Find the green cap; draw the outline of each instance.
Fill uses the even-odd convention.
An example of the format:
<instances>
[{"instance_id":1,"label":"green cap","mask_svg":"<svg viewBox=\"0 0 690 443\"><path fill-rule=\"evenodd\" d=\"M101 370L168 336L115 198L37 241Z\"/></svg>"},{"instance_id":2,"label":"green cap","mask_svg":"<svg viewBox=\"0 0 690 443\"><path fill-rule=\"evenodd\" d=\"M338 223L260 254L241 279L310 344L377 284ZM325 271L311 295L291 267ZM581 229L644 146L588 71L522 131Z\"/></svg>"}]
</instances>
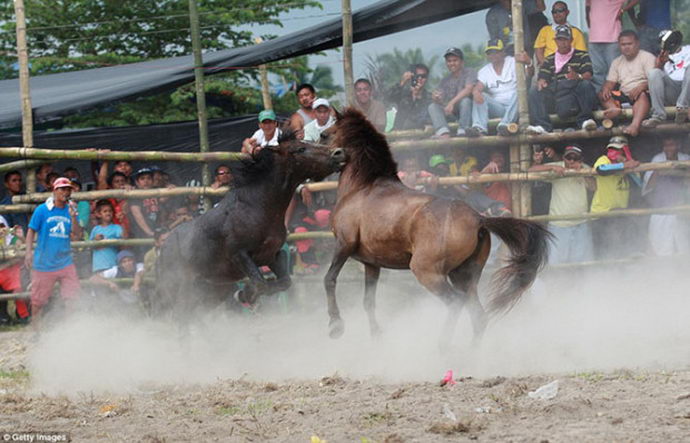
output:
<instances>
[{"instance_id":1,"label":"green cap","mask_svg":"<svg viewBox=\"0 0 690 443\"><path fill-rule=\"evenodd\" d=\"M265 120L271 120L275 121L277 119L276 116L275 112L272 110L264 110L259 113L258 118L259 122L263 122Z\"/></svg>"},{"instance_id":2,"label":"green cap","mask_svg":"<svg viewBox=\"0 0 690 443\"><path fill-rule=\"evenodd\" d=\"M440 154L436 154L431 156L428 163L430 168L434 168L440 164L446 164L448 163L446 159L443 155Z\"/></svg>"}]
</instances>

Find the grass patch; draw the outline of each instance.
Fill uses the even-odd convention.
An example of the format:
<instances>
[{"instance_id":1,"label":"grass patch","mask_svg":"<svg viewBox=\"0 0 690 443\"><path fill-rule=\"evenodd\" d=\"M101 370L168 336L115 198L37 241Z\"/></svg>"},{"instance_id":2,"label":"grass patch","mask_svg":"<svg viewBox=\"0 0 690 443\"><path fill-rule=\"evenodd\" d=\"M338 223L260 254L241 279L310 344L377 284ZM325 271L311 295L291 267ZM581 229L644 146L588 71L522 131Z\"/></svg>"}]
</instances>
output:
<instances>
[{"instance_id":1,"label":"grass patch","mask_svg":"<svg viewBox=\"0 0 690 443\"><path fill-rule=\"evenodd\" d=\"M20 370L12 371L0 370L0 378L12 379L15 380L28 379L30 375L28 371L26 370Z\"/></svg>"},{"instance_id":2,"label":"grass patch","mask_svg":"<svg viewBox=\"0 0 690 443\"><path fill-rule=\"evenodd\" d=\"M577 373L576 372L575 377L590 382L595 383L600 381L604 379L604 374L601 372L593 371L591 372L585 372Z\"/></svg>"}]
</instances>

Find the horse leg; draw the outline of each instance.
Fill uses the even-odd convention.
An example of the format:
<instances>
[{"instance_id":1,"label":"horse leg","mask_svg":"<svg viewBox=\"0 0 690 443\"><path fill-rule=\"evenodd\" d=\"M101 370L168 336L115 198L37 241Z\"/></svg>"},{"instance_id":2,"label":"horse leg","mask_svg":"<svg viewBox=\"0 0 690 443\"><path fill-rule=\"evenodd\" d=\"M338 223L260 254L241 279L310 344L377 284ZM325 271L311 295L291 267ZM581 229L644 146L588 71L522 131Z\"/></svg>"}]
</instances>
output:
<instances>
[{"instance_id":1,"label":"horse leg","mask_svg":"<svg viewBox=\"0 0 690 443\"><path fill-rule=\"evenodd\" d=\"M375 310L376 300L375 300L377 285L380 274L380 268L376 266L365 264L365 287L364 308L368 316L371 336L375 338L381 334L381 330L375 318Z\"/></svg>"},{"instance_id":2,"label":"horse leg","mask_svg":"<svg viewBox=\"0 0 690 443\"><path fill-rule=\"evenodd\" d=\"M340 314L336 299L336 280L342 268L349 257L351 253L342 245L338 244L331 264L324 278L324 283L327 297L328 307L328 313L330 318L329 325L329 336L334 339L340 338L344 332L344 323L340 316Z\"/></svg>"},{"instance_id":3,"label":"horse leg","mask_svg":"<svg viewBox=\"0 0 690 443\"><path fill-rule=\"evenodd\" d=\"M242 250L237 253L237 263L243 271L246 276L249 277L250 281L245 290L243 290L239 297L239 301L251 304L254 304L260 294L267 292L267 283L258 267L251 258L246 251Z\"/></svg>"},{"instance_id":4,"label":"horse leg","mask_svg":"<svg viewBox=\"0 0 690 443\"><path fill-rule=\"evenodd\" d=\"M414 256L413 257L410 268L419 282L428 290L439 297L444 302L448 308L448 314L442 329L442 333L439 342L439 346L442 351L448 351L461 310L467 298L467 294L451 286L446 275L429 265L425 266L419 265Z\"/></svg>"}]
</instances>

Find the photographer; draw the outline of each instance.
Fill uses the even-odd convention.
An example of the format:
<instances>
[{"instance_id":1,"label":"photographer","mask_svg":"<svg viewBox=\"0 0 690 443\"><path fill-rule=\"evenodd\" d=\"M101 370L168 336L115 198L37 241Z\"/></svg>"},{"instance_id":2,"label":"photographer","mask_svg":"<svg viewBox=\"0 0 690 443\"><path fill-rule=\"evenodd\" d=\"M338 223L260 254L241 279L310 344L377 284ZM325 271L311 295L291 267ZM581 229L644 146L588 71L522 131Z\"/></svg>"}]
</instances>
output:
<instances>
[{"instance_id":1,"label":"photographer","mask_svg":"<svg viewBox=\"0 0 690 443\"><path fill-rule=\"evenodd\" d=\"M394 128L396 130L419 129L423 129L425 125L430 122L429 116L427 111L428 107L431 103L431 99L429 94L425 87L428 79L429 71L428 67L423 64L415 64L408 69L402 76L400 82L391 88L388 95L391 102L395 104L397 111Z\"/></svg>"},{"instance_id":2,"label":"photographer","mask_svg":"<svg viewBox=\"0 0 690 443\"><path fill-rule=\"evenodd\" d=\"M651 128L666 120L667 116L664 105L676 105L676 113L675 122L682 125L687 119L690 102L690 91L688 90L690 75L687 67L690 62L690 45L682 46L682 34L678 31L665 30L661 32L659 36L661 51L656 59L655 68L650 71L648 79L652 110L652 116L642 122L642 126Z\"/></svg>"}]
</instances>

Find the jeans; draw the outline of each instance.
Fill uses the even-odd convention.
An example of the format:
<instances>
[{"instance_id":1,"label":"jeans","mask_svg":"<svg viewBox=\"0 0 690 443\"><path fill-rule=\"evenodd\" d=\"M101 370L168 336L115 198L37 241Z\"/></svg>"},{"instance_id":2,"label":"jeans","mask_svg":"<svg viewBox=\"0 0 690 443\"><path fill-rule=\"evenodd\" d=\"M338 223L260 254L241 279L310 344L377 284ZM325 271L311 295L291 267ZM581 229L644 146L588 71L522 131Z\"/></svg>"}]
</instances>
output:
<instances>
[{"instance_id":1,"label":"jeans","mask_svg":"<svg viewBox=\"0 0 690 443\"><path fill-rule=\"evenodd\" d=\"M686 108L690 106L690 69L686 69L683 80L681 81L672 80L664 70L660 69L652 69L648 74L648 82L651 99L652 113L652 117L665 120L667 117L664 107L666 105L676 105L677 107Z\"/></svg>"},{"instance_id":2,"label":"jeans","mask_svg":"<svg viewBox=\"0 0 690 443\"><path fill-rule=\"evenodd\" d=\"M591 261L593 258L593 245L591 227L589 221L572 226L566 227L560 227L553 224L549 224L549 230L554 236L549 254L549 263L554 264L578 262Z\"/></svg>"},{"instance_id":3,"label":"jeans","mask_svg":"<svg viewBox=\"0 0 690 443\"><path fill-rule=\"evenodd\" d=\"M435 131L435 135L440 135L449 133L447 117L444 111L444 106L436 103L429 104L428 110L431 121ZM458 115L459 129L466 129L470 126L472 114L472 99L469 97L464 97L456 107L453 115Z\"/></svg>"},{"instance_id":4,"label":"jeans","mask_svg":"<svg viewBox=\"0 0 690 443\"><path fill-rule=\"evenodd\" d=\"M472 111L472 126L479 128L484 132L488 132L488 122L489 118L501 117L501 123L506 124L516 122L518 117L517 96L515 92L507 104L498 101L488 94L483 93L484 102L480 104L474 103Z\"/></svg>"},{"instance_id":5,"label":"jeans","mask_svg":"<svg viewBox=\"0 0 690 443\"><path fill-rule=\"evenodd\" d=\"M620 50L617 42L607 43L593 43L589 42L589 53L593 67L593 81L596 91L599 91L605 82L609 69L614 59L620 55Z\"/></svg>"},{"instance_id":6,"label":"jeans","mask_svg":"<svg viewBox=\"0 0 690 443\"><path fill-rule=\"evenodd\" d=\"M596 93L591 81L587 80L580 80L575 88L571 90L570 95L567 106L563 107L559 105L556 99L557 92L554 84L540 91L535 88L531 89L529 95L529 102L530 118L531 124L541 126L548 131L552 131L553 127L549 117L549 111L554 110L560 118L565 119L569 118L573 116L573 109L569 103L571 102L575 105L576 121L579 129L582 126L583 122L593 117L592 111L595 107L597 103Z\"/></svg>"}]
</instances>

